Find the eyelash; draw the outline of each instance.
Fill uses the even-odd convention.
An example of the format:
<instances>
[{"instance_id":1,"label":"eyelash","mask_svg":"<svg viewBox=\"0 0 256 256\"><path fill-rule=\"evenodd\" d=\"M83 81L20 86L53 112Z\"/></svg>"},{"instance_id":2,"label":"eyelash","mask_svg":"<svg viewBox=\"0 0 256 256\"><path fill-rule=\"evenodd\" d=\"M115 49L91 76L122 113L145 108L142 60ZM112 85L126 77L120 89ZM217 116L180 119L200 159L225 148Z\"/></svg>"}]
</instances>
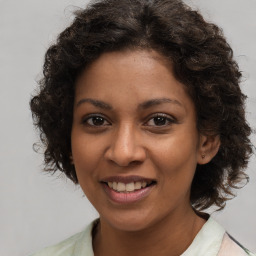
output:
<instances>
[{"instance_id":1,"label":"eyelash","mask_svg":"<svg viewBox=\"0 0 256 256\"><path fill-rule=\"evenodd\" d=\"M171 124L176 123L177 123L176 119L175 119L169 115L162 113L157 113L150 117L146 123L148 123L152 120L156 118L163 118L165 122L169 122L167 124L161 125L157 126L159 125L145 125L148 126L163 127L165 127Z\"/></svg>"},{"instance_id":2,"label":"eyelash","mask_svg":"<svg viewBox=\"0 0 256 256\"><path fill-rule=\"evenodd\" d=\"M82 124L90 127L102 128L100 127L105 126L107 126L105 125L100 125L90 124L89 125L88 120L92 119L90 120L93 120L93 118L101 118L103 121L108 123L107 125L111 125L109 121L107 121L105 117L100 114L92 114L88 116L87 115L84 119L83 117Z\"/></svg>"},{"instance_id":3,"label":"eyelash","mask_svg":"<svg viewBox=\"0 0 256 256\"><path fill-rule=\"evenodd\" d=\"M159 127L165 127L171 124L176 123L177 123L177 120L169 115L162 113L157 113L152 115L151 114L150 118L147 118L147 121L143 124L144 126ZM105 117L100 114L92 114L88 116L87 116L82 120L82 124L87 126L90 127L100 128L111 125L111 121L110 123ZM167 122L167 124L159 125L148 125L147 123L156 118L163 118L162 122L163 121ZM93 118L100 118L103 123L102 125L95 125L95 123L89 123L89 120L93 122ZM107 122L107 124L103 124L106 122Z\"/></svg>"}]
</instances>

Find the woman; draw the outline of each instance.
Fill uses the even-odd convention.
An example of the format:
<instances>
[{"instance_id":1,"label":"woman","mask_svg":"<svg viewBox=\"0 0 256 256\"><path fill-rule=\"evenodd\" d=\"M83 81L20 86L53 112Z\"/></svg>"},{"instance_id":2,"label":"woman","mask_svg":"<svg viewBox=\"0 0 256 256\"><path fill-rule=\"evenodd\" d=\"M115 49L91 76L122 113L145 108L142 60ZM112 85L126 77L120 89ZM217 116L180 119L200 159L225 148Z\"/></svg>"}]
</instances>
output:
<instances>
[{"instance_id":1,"label":"woman","mask_svg":"<svg viewBox=\"0 0 256 256\"><path fill-rule=\"evenodd\" d=\"M232 239L219 224L202 211L212 206L222 209L233 194L232 189L248 178L243 171L247 165L252 148L249 138L251 130L245 119L244 106L245 97L239 87L241 74L232 56L232 50L217 26L206 22L198 12L192 10L179 0L102 0L90 5L87 9L77 12L74 22L60 34L56 44L50 47L46 53L43 78L40 83L40 92L31 99L31 107L36 126L40 129L42 141L45 146L45 170L53 172L59 170L65 173L75 184L79 184L87 197L99 213L100 217L82 232L54 246L45 249L34 255L113 255L187 255L253 255Z\"/></svg>"}]
</instances>

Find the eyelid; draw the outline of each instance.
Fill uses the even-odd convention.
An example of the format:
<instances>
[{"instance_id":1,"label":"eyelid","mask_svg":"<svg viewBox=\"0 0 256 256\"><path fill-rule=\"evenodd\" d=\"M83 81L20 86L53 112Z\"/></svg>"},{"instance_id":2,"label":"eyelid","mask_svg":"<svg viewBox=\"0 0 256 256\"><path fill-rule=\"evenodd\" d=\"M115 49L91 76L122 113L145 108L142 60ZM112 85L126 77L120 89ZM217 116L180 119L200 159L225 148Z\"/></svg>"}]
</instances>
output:
<instances>
[{"instance_id":1,"label":"eyelid","mask_svg":"<svg viewBox=\"0 0 256 256\"><path fill-rule=\"evenodd\" d=\"M174 123L178 123L177 119L170 115L165 113L155 113L153 114L152 114L146 118L146 122L144 122L144 125L147 126L153 126L151 125L146 125L146 123L147 123L152 119L156 117L163 117L167 119L167 121L170 121L168 122L172 124ZM159 128L161 127L165 127L169 125L167 124L168 125L156 126L156 125L154 126Z\"/></svg>"},{"instance_id":2,"label":"eyelid","mask_svg":"<svg viewBox=\"0 0 256 256\"><path fill-rule=\"evenodd\" d=\"M165 127L169 125L174 123L178 123L177 119L171 115L169 114L158 112L156 113L150 114L150 115L146 117L144 123L143 121L143 126L154 126L159 128L161 127ZM112 125L112 122L108 119L110 118L105 117L105 115L101 113L91 113L93 114L88 114L82 117L81 123L82 125L86 125L89 127L93 127L100 128L105 126ZM148 122L155 117L163 117L171 124L161 125L163 126L151 125L147 125ZM103 118L105 122L109 123L108 124L102 125L96 126L98 125L92 125L87 123L88 120L94 117L99 117Z\"/></svg>"},{"instance_id":3,"label":"eyelid","mask_svg":"<svg viewBox=\"0 0 256 256\"><path fill-rule=\"evenodd\" d=\"M103 127L109 125L111 125L111 123L103 114L99 113L94 113L92 114L88 114L82 117L81 124L83 125L87 125L89 127L94 127L98 128ZM100 117L104 119L104 121L105 121L109 124L105 125L98 125L100 126L88 124L87 122L90 118L94 118L95 117Z\"/></svg>"}]
</instances>

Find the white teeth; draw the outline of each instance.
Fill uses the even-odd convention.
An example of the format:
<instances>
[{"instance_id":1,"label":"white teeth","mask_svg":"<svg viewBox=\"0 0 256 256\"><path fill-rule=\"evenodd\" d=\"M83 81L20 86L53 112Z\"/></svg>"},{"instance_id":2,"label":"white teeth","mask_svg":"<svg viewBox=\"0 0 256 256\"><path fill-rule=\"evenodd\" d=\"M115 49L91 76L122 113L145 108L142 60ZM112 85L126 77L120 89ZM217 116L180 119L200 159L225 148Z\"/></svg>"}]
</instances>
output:
<instances>
[{"instance_id":1,"label":"white teeth","mask_svg":"<svg viewBox=\"0 0 256 256\"><path fill-rule=\"evenodd\" d=\"M127 184L120 182L108 182L108 186L114 190L120 192L132 192L136 190L139 190L146 187L147 186L147 182L145 181L141 182L137 181L138 182L131 182Z\"/></svg>"},{"instance_id":2,"label":"white teeth","mask_svg":"<svg viewBox=\"0 0 256 256\"><path fill-rule=\"evenodd\" d=\"M136 190L134 189L135 185L134 187L134 182L126 184L126 191L130 192Z\"/></svg>"},{"instance_id":3,"label":"white teeth","mask_svg":"<svg viewBox=\"0 0 256 256\"><path fill-rule=\"evenodd\" d=\"M118 182L117 185L117 190L118 192L122 192L126 190L126 185L124 183Z\"/></svg>"},{"instance_id":4,"label":"white teeth","mask_svg":"<svg viewBox=\"0 0 256 256\"><path fill-rule=\"evenodd\" d=\"M135 189L141 189L142 185L142 183L140 182L135 182Z\"/></svg>"}]
</instances>

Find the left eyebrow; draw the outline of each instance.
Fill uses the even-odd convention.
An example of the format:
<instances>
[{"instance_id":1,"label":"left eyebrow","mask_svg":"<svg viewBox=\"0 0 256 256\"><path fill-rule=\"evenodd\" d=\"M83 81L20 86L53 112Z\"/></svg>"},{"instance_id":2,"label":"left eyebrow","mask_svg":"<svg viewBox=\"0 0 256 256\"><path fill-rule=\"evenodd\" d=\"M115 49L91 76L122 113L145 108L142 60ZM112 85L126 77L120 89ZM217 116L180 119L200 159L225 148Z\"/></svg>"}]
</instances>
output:
<instances>
[{"instance_id":1,"label":"left eyebrow","mask_svg":"<svg viewBox=\"0 0 256 256\"><path fill-rule=\"evenodd\" d=\"M139 108L142 109L146 109L156 105L159 105L165 103L170 103L175 104L183 108L185 107L177 100L168 98L155 98L157 99L152 99L144 102L140 104L139 103Z\"/></svg>"}]
</instances>

